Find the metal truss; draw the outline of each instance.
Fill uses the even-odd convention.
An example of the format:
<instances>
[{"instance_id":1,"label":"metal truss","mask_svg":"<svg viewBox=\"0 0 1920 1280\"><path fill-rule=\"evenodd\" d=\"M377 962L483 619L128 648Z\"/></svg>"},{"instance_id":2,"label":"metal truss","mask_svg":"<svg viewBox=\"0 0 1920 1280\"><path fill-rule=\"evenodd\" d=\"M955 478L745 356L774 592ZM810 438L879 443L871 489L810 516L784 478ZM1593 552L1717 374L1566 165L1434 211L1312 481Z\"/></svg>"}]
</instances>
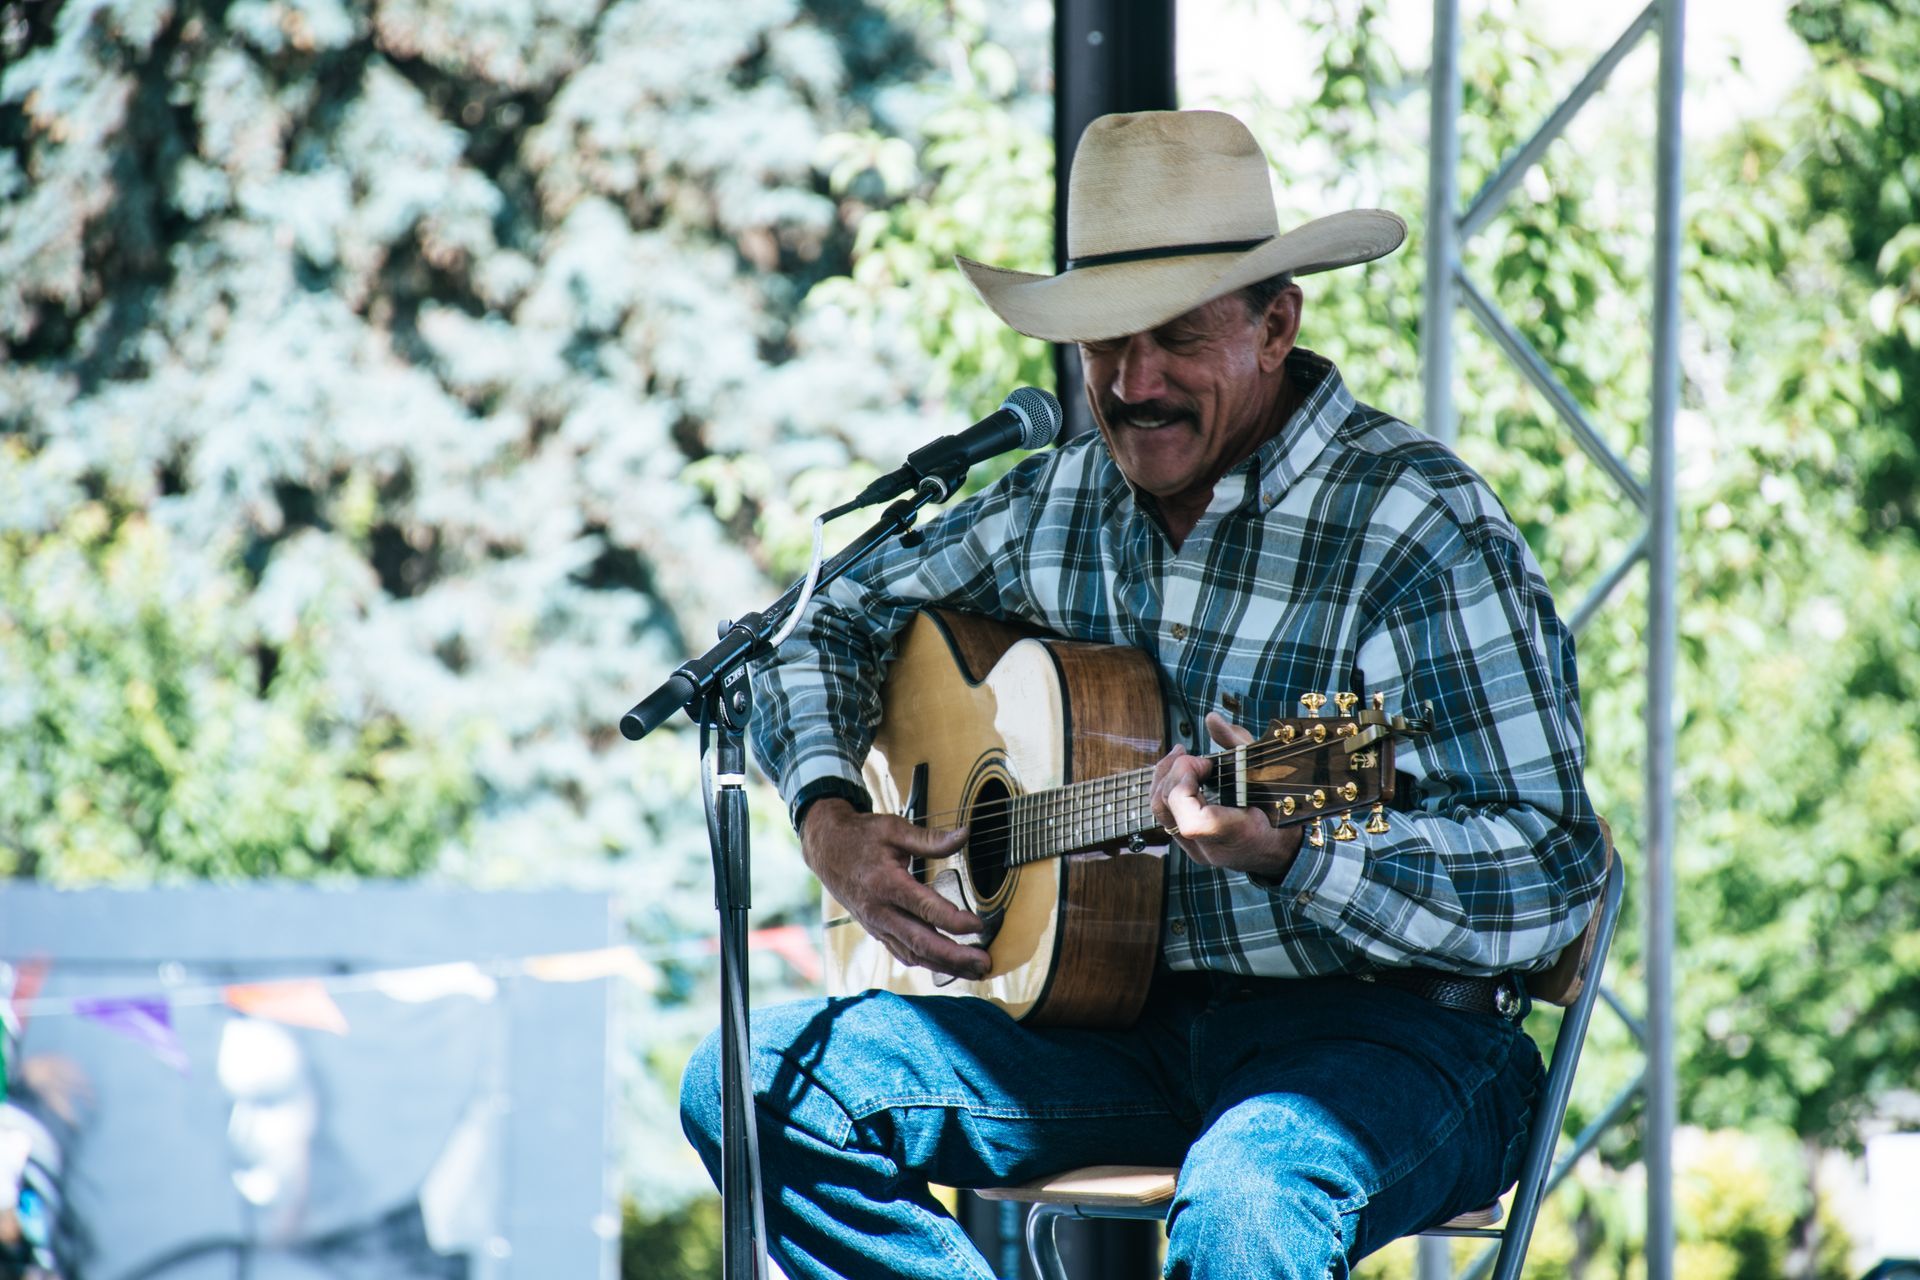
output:
<instances>
[{"instance_id":1,"label":"metal truss","mask_svg":"<svg viewBox=\"0 0 1920 1280\"><path fill-rule=\"evenodd\" d=\"M1646 520L1640 535L1568 619L1578 636L1641 560L1648 568L1645 820L1646 948L1646 1016L1643 1023L1604 987L1602 995L1646 1052L1646 1068L1601 1111L1558 1160L1548 1182L1548 1193L1643 1094L1648 1194L1647 1280L1672 1280L1673 1243L1671 1144L1676 1115L1672 1009L1674 807L1673 803L1676 532L1673 421L1678 396L1679 256L1681 169L1681 114L1685 0L1652 0L1523 145L1514 150L1461 212L1458 185L1458 123L1461 107L1459 0L1434 0L1431 137L1423 355L1426 426L1449 444L1457 435L1452 392L1455 308L1464 308L1527 381L1545 397L1578 444ZM1503 208L1519 181L1648 33L1657 33L1659 51L1653 292L1653 380L1649 413L1650 473L1643 481L1605 441L1545 355L1533 347L1465 271L1459 250ZM1437 1280L1451 1272L1446 1240L1422 1239L1419 1265L1421 1280ZM1469 1280L1487 1275L1494 1259L1489 1249L1468 1268Z\"/></svg>"}]
</instances>

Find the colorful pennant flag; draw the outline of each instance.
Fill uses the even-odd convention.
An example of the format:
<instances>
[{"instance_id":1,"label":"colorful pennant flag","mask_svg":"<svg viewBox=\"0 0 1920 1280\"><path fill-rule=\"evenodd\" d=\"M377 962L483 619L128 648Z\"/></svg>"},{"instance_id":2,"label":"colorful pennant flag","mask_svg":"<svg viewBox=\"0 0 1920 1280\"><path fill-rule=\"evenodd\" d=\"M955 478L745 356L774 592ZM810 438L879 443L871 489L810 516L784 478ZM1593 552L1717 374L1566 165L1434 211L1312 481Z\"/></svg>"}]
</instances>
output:
<instances>
[{"instance_id":1,"label":"colorful pennant flag","mask_svg":"<svg viewBox=\"0 0 1920 1280\"><path fill-rule=\"evenodd\" d=\"M624 977L643 989L652 989L657 983L657 971L630 947L611 947L597 950L529 957L524 961L524 972L535 979L550 982L577 982L615 976Z\"/></svg>"},{"instance_id":2,"label":"colorful pennant flag","mask_svg":"<svg viewBox=\"0 0 1920 1280\"><path fill-rule=\"evenodd\" d=\"M165 1064L184 1073L190 1069L189 1059L173 1027L172 1012L177 1005L223 1002L238 1012L276 1022L347 1035L350 1027L332 993L337 990L374 990L403 1003L424 1003L456 995L489 1002L497 997L499 977L521 975L543 982L575 983L619 976L646 991L658 987L659 973L652 961L631 945L548 954L486 964L460 962L340 975L330 978L298 978L218 986L175 988L166 995L40 998L39 993L51 964L44 956L0 966L0 1016L16 1034L32 1012L71 1013L99 1023L143 1045ZM811 929L793 923L750 932L749 946L778 955L796 974L810 982L821 981L824 965ZM718 940L706 937L662 945L657 955L715 954ZM0 1077L0 1099L6 1094Z\"/></svg>"},{"instance_id":3,"label":"colorful pennant flag","mask_svg":"<svg viewBox=\"0 0 1920 1280\"><path fill-rule=\"evenodd\" d=\"M16 1035L24 1032L32 1004L52 964L46 957L36 955L22 960L12 967L12 981L7 1011L9 1024Z\"/></svg>"},{"instance_id":4,"label":"colorful pennant flag","mask_svg":"<svg viewBox=\"0 0 1920 1280\"><path fill-rule=\"evenodd\" d=\"M348 1033L348 1022L320 979L295 979L263 983L228 985L223 992L227 1004L239 1012L290 1025L304 1026L344 1036Z\"/></svg>"},{"instance_id":5,"label":"colorful pennant flag","mask_svg":"<svg viewBox=\"0 0 1920 1280\"><path fill-rule=\"evenodd\" d=\"M170 1007L163 997L116 997L112 998L81 998L74 1001L73 1010L78 1016L98 1023L143 1045L162 1062L184 1075L189 1071L188 1057L172 1025Z\"/></svg>"},{"instance_id":6,"label":"colorful pennant flag","mask_svg":"<svg viewBox=\"0 0 1920 1280\"><path fill-rule=\"evenodd\" d=\"M811 930L798 923L760 929L748 933L749 947L773 952L783 960L800 976L810 982L817 983L822 980L824 972L823 960L813 941Z\"/></svg>"},{"instance_id":7,"label":"colorful pennant flag","mask_svg":"<svg viewBox=\"0 0 1920 1280\"><path fill-rule=\"evenodd\" d=\"M368 975L375 989L393 999L406 1003L424 1003L452 996L469 996L482 1002L492 1001L497 993L497 981L471 962L458 962L438 965L376 972Z\"/></svg>"}]
</instances>

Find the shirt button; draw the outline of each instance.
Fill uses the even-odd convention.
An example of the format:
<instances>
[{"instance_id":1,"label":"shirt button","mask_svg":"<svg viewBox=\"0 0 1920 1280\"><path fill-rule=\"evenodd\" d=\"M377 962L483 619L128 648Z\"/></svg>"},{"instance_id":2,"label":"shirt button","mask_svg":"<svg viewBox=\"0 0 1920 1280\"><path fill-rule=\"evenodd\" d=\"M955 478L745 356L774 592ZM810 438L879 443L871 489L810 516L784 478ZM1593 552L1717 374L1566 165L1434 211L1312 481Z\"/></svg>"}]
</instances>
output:
<instances>
[{"instance_id":1,"label":"shirt button","mask_svg":"<svg viewBox=\"0 0 1920 1280\"><path fill-rule=\"evenodd\" d=\"M1190 737L1193 732L1193 723L1189 720L1182 720L1178 727L1179 733L1184 737Z\"/></svg>"},{"instance_id":2,"label":"shirt button","mask_svg":"<svg viewBox=\"0 0 1920 1280\"><path fill-rule=\"evenodd\" d=\"M1186 931L1186 922L1182 919L1176 919L1171 922L1170 927L1171 932L1177 935L1184 935Z\"/></svg>"},{"instance_id":3,"label":"shirt button","mask_svg":"<svg viewBox=\"0 0 1920 1280\"><path fill-rule=\"evenodd\" d=\"M1176 640L1184 640L1188 634L1188 630L1184 624L1176 622L1172 624L1170 629L1173 636Z\"/></svg>"},{"instance_id":4,"label":"shirt button","mask_svg":"<svg viewBox=\"0 0 1920 1280\"><path fill-rule=\"evenodd\" d=\"M1278 494L1272 490L1262 494L1262 500L1264 505L1270 508L1277 502Z\"/></svg>"},{"instance_id":5,"label":"shirt button","mask_svg":"<svg viewBox=\"0 0 1920 1280\"><path fill-rule=\"evenodd\" d=\"M1312 894L1307 891L1303 891L1297 895L1295 901L1297 905L1303 908L1310 906L1312 902Z\"/></svg>"}]
</instances>

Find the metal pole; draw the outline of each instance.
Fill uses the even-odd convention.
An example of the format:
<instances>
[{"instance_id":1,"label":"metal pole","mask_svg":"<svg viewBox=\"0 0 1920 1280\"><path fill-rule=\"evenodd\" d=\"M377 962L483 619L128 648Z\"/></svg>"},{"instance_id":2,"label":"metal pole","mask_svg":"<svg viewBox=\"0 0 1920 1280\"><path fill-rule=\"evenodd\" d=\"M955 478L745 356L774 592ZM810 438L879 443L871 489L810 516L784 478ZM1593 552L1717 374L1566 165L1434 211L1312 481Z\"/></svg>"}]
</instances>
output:
<instances>
[{"instance_id":1,"label":"metal pole","mask_svg":"<svg viewBox=\"0 0 1920 1280\"><path fill-rule=\"evenodd\" d=\"M1671 1280L1674 1244L1672 1138L1677 1119L1673 994L1675 826L1673 780L1675 755L1674 682L1677 647L1676 596L1677 548L1674 421L1679 393L1678 339L1680 304L1678 281L1681 227L1684 0L1661 0L1658 86L1657 177L1654 271L1654 367L1652 384L1649 603L1649 667L1647 709L1648 962L1647 1259L1647 1280Z\"/></svg>"},{"instance_id":2,"label":"metal pole","mask_svg":"<svg viewBox=\"0 0 1920 1280\"><path fill-rule=\"evenodd\" d=\"M1106 113L1174 109L1177 105L1175 45L1177 0L1054 0L1055 270L1065 270L1068 247L1067 225L1071 162L1083 130L1097 117ZM1056 389L1064 411L1063 442L1093 430L1091 412L1085 400L1078 349L1070 343L1054 346Z\"/></svg>"},{"instance_id":3,"label":"metal pole","mask_svg":"<svg viewBox=\"0 0 1920 1280\"><path fill-rule=\"evenodd\" d=\"M1426 221L1425 291L1422 333L1424 416L1426 431L1450 447L1458 439L1452 389L1456 262L1458 258L1458 123L1462 102L1458 0L1434 0L1434 29L1430 81L1430 129L1429 188ZM1417 1243L1416 1280L1450 1280L1453 1273L1449 1240L1422 1236Z\"/></svg>"},{"instance_id":4,"label":"metal pole","mask_svg":"<svg viewBox=\"0 0 1920 1280\"><path fill-rule=\"evenodd\" d=\"M1457 437L1452 391L1453 347L1451 330L1455 303L1455 264L1458 254L1458 119L1462 104L1459 53L1458 0L1434 0L1434 32L1430 87L1430 137L1429 192L1426 221L1426 282L1422 334L1422 349L1425 428L1437 439L1451 445Z\"/></svg>"},{"instance_id":5,"label":"metal pole","mask_svg":"<svg viewBox=\"0 0 1920 1280\"><path fill-rule=\"evenodd\" d=\"M1552 142L1558 138L1586 102L1599 91L1613 71L1657 20L1659 5L1657 0L1644 10L1522 147L1508 156L1470 204L1460 220L1460 235L1470 239L1498 213L1506 198L1531 166L1543 158Z\"/></svg>"}]
</instances>

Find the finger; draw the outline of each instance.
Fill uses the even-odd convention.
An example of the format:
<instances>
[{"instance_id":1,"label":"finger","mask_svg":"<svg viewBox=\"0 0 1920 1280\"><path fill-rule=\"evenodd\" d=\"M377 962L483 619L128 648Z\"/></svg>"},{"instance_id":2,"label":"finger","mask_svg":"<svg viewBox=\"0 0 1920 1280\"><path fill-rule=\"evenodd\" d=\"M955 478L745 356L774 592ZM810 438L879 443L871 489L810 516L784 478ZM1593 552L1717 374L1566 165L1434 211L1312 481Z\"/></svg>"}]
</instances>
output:
<instances>
[{"instance_id":1,"label":"finger","mask_svg":"<svg viewBox=\"0 0 1920 1280\"><path fill-rule=\"evenodd\" d=\"M889 815L882 832L885 839L900 850L916 856L948 856L965 843L968 829L965 825L945 830L925 827L896 815Z\"/></svg>"},{"instance_id":2,"label":"finger","mask_svg":"<svg viewBox=\"0 0 1920 1280\"><path fill-rule=\"evenodd\" d=\"M1177 744L1154 765L1153 781L1156 786L1163 780L1174 765L1179 759L1187 757L1188 753L1182 745Z\"/></svg>"},{"instance_id":3,"label":"finger","mask_svg":"<svg viewBox=\"0 0 1920 1280\"><path fill-rule=\"evenodd\" d=\"M1164 776L1160 780L1150 798L1165 806L1168 800L1176 791L1184 788L1198 795L1200 791L1200 783L1213 772L1213 761L1204 757L1187 756L1182 759L1171 761Z\"/></svg>"},{"instance_id":4,"label":"finger","mask_svg":"<svg viewBox=\"0 0 1920 1280\"><path fill-rule=\"evenodd\" d=\"M969 933L981 930L985 922L975 913L957 905L937 891L914 879L914 890L890 904L934 928L951 933Z\"/></svg>"},{"instance_id":5,"label":"finger","mask_svg":"<svg viewBox=\"0 0 1920 1280\"><path fill-rule=\"evenodd\" d=\"M990 972L991 958L984 949L959 943L904 912L896 910L877 921L886 936L885 942L891 952L905 963L964 978L983 978Z\"/></svg>"},{"instance_id":6,"label":"finger","mask_svg":"<svg viewBox=\"0 0 1920 1280\"><path fill-rule=\"evenodd\" d=\"M863 885L862 901L869 904L872 912L893 908L936 928L958 933L978 931L984 923L977 915L956 905L911 871L903 860L897 857L882 860L871 867Z\"/></svg>"},{"instance_id":7,"label":"finger","mask_svg":"<svg viewBox=\"0 0 1920 1280\"><path fill-rule=\"evenodd\" d=\"M1212 712L1207 715L1205 723L1211 738L1218 745L1224 747L1235 747L1250 744L1256 736L1248 729L1233 724L1218 712Z\"/></svg>"},{"instance_id":8,"label":"finger","mask_svg":"<svg viewBox=\"0 0 1920 1280\"><path fill-rule=\"evenodd\" d=\"M1219 809L1206 805L1199 792L1197 784L1188 779L1172 787L1167 796L1168 809L1180 834L1189 837L1205 838L1219 834Z\"/></svg>"},{"instance_id":9,"label":"finger","mask_svg":"<svg viewBox=\"0 0 1920 1280\"><path fill-rule=\"evenodd\" d=\"M1155 764L1149 791L1149 807L1156 823L1171 832L1174 828L1174 823L1166 804L1166 795L1171 784L1175 769L1183 759L1191 759L1183 745L1177 744Z\"/></svg>"},{"instance_id":10,"label":"finger","mask_svg":"<svg viewBox=\"0 0 1920 1280\"><path fill-rule=\"evenodd\" d=\"M954 828L943 830L911 826L901 843L916 848L924 856L949 856L966 845L970 829L967 825L963 824Z\"/></svg>"}]
</instances>

